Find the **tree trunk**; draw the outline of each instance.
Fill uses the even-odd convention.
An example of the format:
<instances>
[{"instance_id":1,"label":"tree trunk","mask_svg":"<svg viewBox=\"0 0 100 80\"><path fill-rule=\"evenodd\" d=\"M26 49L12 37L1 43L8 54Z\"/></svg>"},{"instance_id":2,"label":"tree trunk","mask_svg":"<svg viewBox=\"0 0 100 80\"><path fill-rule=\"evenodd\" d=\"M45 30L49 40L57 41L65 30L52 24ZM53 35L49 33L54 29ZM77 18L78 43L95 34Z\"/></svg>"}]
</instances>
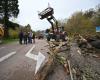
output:
<instances>
[{"instance_id":1,"label":"tree trunk","mask_svg":"<svg viewBox=\"0 0 100 80\"><path fill-rule=\"evenodd\" d=\"M9 37L9 32L8 29L9 31L8 24L8 19L6 15L4 18L4 37L7 38Z\"/></svg>"},{"instance_id":2,"label":"tree trunk","mask_svg":"<svg viewBox=\"0 0 100 80\"><path fill-rule=\"evenodd\" d=\"M9 30L8 25L9 17L8 16L8 12L7 8L8 2L9 1L5 0L5 6L4 11L5 9L4 18L4 37L7 38L9 37L9 35L8 28Z\"/></svg>"}]
</instances>

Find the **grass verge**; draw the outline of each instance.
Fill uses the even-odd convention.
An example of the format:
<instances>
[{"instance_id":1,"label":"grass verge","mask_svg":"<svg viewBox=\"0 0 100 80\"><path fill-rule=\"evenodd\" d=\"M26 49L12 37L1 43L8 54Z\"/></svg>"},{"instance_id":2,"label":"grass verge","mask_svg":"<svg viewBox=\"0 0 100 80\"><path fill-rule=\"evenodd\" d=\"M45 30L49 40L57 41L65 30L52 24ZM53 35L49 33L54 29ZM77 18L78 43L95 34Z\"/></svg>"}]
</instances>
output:
<instances>
[{"instance_id":1,"label":"grass verge","mask_svg":"<svg viewBox=\"0 0 100 80\"><path fill-rule=\"evenodd\" d=\"M6 44L14 42L17 42L19 40L17 39L12 39L8 38L10 39L6 38L8 39L3 39L2 42L2 44Z\"/></svg>"}]
</instances>

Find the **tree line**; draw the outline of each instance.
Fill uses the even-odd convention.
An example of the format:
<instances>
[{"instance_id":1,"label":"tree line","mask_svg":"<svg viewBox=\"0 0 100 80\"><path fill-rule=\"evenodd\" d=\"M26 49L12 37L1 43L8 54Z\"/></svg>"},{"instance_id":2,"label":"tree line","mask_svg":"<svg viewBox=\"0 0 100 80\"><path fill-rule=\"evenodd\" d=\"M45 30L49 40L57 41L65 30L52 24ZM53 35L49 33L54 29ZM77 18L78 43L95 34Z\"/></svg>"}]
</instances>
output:
<instances>
[{"instance_id":1,"label":"tree line","mask_svg":"<svg viewBox=\"0 0 100 80\"><path fill-rule=\"evenodd\" d=\"M66 31L67 31L69 35L75 35L73 34L78 33L84 36L86 35L91 36L99 35L100 37L100 32L97 33L96 30L96 26L100 26L100 4L99 4L94 8L92 8L88 10L84 11L78 11L72 14L72 16L70 18L62 20L59 20L59 23L62 24L63 24L63 27L64 25Z\"/></svg>"}]
</instances>

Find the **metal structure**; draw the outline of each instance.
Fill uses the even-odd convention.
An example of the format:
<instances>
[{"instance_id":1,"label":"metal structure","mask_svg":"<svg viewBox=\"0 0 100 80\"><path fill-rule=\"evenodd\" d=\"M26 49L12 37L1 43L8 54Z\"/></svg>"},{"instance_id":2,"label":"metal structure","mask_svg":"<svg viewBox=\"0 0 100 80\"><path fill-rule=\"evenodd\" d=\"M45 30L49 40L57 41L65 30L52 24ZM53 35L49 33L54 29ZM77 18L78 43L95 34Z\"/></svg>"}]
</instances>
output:
<instances>
[{"instance_id":1,"label":"metal structure","mask_svg":"<svg viewBox=\"0 0 100 80\"><path fill-rule=\"evenodd\" d=\"M53 33L54 33L54 24L55 22L57 31L58 31L58 23L54 16L53 17L54 11L54 9L50 7L49 7L47 8L38 14L40 19L41 19L41 20L46 18L49 22L51 24ZM53 24L53 22L54 20L54 22ZM52 21L52 20L53 20L53 21Z\"/></svg>"}]
</instances>

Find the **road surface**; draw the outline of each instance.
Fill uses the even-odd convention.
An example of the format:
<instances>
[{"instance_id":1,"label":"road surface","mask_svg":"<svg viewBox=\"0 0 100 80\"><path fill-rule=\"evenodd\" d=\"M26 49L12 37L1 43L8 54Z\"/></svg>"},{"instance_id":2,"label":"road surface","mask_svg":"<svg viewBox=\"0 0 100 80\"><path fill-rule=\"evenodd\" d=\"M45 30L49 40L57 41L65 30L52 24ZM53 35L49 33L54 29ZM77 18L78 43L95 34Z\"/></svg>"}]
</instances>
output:
<instances>
[{"instance_id":1,"label":"road surface","mask_svg":"<svg viewBox=\"0 0 100 80\"><path fill-rule=\"evenodd\" d=\"M48 53L47 55L48 49L48 45L45 40L36 40L36 43L34 44L21 45L17 43L13 43L4 45L0 45L0 80L33 80L35 73L37 61L36 60L26 56L26 54L33 54L38 56L38 54L39 52L45 56L45 61L44 59L43 63L47 61L46 60L48 59Z\"/></svg>"}]
</instances>

